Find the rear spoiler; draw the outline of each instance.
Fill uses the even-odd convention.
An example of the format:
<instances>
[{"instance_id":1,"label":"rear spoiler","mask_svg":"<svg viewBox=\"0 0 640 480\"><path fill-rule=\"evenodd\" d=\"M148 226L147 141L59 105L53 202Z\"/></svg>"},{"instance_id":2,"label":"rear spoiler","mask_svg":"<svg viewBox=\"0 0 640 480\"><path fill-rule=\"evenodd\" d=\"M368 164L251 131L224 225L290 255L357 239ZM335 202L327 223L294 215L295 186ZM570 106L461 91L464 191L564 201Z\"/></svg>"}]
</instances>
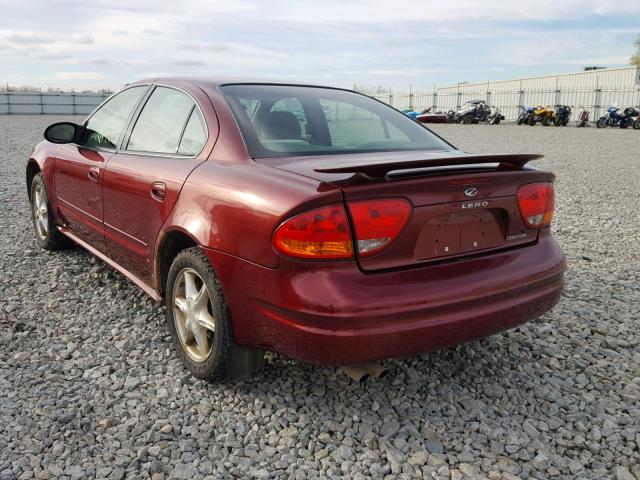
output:
<instances>
[{"instance_id":1,"label":"rear spoiler","mask_svg":"<svg viewBox=\"0 0 640 480\"><path fill-rule=\"evenodd\" d=\"M452 154L435 156L423 159L390 161L386 159L373 159L360 162L344 163L315 167L313 171L324 173L353 173L372 178L383 178L391 171L436 167L450 167L479 164L497 164L501 167L521 168L529 162L543 158L541 154L469 154L458 152Z\"/></svg>"}]
</instances>

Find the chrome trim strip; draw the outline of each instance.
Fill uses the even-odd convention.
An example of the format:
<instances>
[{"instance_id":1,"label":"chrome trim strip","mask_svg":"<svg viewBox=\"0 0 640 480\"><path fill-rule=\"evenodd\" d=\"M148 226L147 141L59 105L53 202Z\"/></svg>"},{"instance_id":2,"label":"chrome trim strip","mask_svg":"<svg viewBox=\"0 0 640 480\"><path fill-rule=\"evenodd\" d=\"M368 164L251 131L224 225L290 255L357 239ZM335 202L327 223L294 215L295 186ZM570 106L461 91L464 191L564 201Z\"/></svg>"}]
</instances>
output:
<instances>
[{"instance_id":1,"label":"chrome trim strip","mask_svg":"<svg viewBox=\"0 0 640 480\"><path fill-rule=\"evenodd\" d=\"M149 246L148 245L148 244L141 240L119 229L114 226L104 222L105 227L107 227L127 237L145 247Z\"/></svg>"},{"instance_id":2,"label":"chrome trim strip","mask_svg":"<svg viewBox=\"0 0 640 480\"><path fill-rule=\"evenodd\" d=\"M57 195L57 199L69 207L70 207L85 215L89 217L95 221L100 224L104 224L103 220L100 219L94 216L80 208L74 205L62 198L58 196Z\"/></svg>"}]
</instances>

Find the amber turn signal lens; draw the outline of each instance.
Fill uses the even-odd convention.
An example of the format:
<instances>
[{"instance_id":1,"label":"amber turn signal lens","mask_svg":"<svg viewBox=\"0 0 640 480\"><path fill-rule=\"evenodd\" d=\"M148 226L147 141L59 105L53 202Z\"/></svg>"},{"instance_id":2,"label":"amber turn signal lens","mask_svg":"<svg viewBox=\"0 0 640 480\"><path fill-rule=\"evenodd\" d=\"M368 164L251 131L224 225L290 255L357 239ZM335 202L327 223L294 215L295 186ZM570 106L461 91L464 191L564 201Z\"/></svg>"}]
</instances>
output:
<instances>
[{"instance_id":1,"label":"amber turn signal lens","mask_svg":"<svg viewBox=\"0 0 640 480\"><path fill-rule=\"evenodd\" d=\"M335 205L312 210L292 217L279 226L274 235L274 246L280 252L288 256L306 259L340 259L353 257L353 242L345 210L342 205Z\"/></svg>"}]
</instances>

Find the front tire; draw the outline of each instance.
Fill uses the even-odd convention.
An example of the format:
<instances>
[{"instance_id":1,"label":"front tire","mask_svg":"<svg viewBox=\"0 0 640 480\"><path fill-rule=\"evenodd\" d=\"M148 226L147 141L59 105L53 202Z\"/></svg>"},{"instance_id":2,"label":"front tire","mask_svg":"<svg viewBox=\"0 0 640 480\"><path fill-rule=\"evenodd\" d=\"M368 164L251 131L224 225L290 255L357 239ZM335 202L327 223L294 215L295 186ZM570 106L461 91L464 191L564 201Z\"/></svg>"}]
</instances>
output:
<instances>
[{"instance_id":1,"label":"front tire","mask_svg":"<svg viewBox=\"0 0 640 480\"><path fill-rule=\"evenodd\" d=\"M607 126L606 119L607 118L601 118L597 120L596 125L597 128L604 128Z\"/></svg>"},{"instance_id":2,"label":"front tire","mask_svg":"<svg viewBox=\"0 0 640 480\"><path fill-rule=\"evenodd\" d=\"M37 173L33 179L30 188L30 193L31 215L37 244L42 248L46 250L59 250L71 247L73 242L57 229L50 204L47 188L41 173Z\"/></svg>"},{"instance_id":3,"label":"front tire","mask_svg":"<svg viewBox=\"0 0 640 480\"><path fill-rule=\"evenodd\" d=\"M264 359L263 351L237 345L234 338L228 306L225 301L221 286L208 260L198 247L192 247L178 254L171 266L168 276L166 288L166 302L168 327L179 355L184 364L195 377L213 381L235 381L250 376L262 367Z\"/></svg>"},{"instance_id":4,"label":"front tire","mask_svg":"<svg viewBox=\"0 0 640 480\"><path fill-rule=\"evenodd\" d=\"M639 130L640 128L640 119L636 120L635 120L633 124L633 129Z\"/></svg>"}]
</instances>

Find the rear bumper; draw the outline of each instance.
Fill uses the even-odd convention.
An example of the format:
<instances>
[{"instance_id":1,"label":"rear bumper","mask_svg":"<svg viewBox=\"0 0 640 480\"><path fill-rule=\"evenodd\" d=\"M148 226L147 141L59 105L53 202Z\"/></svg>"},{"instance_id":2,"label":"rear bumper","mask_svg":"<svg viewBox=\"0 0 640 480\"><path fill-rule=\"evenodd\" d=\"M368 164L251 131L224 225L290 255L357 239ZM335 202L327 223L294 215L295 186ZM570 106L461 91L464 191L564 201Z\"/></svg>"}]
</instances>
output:
<instances>
[{"instance_id":1,"label":"rear bumper","mask_svg":"<svg viewBox=\"0 0 640 480\"><path fill-rule=\"evenodd\" d=\"M542 315L556 304L562 292L565 263L563 252L550 235L541 235L537 244L486 256L406 270L380 273L362 273L353 262L338 262L320 267L314 263L283 261L277 269L268 269L210 249L205 250L221 281L231 313L236 341L241 344L272 350L287 356L315 363L330 365L350 364L395 357L405 357L487 336L516 326Z\"/></svg>"}]
</instances>

